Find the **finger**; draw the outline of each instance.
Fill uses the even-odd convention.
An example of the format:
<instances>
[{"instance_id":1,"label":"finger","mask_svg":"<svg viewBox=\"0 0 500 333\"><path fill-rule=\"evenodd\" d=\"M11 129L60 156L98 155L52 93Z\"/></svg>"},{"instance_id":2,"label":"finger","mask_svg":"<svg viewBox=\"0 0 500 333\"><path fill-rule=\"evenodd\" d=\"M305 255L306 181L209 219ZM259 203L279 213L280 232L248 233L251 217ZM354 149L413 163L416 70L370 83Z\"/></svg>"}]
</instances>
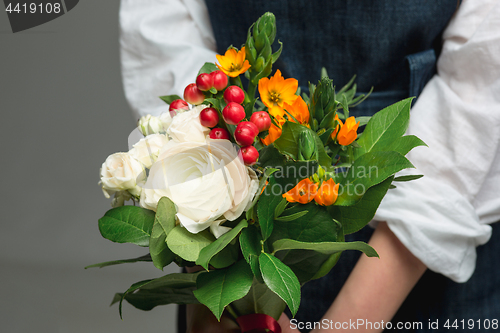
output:
<instances>
[{"instance_id":1,"label":"finger","mask_svg":"<svg viewBox=\"0 0 500 333\"><path fill-rule=\"evenodd\" d=\"M295 332L293 333L301 332L296 328L292 328L290 324L290 321L288 317L285 313L282 313L282 314L279 319L278 322L281 327L283 333Z\"/></svg>"}]
</instances>

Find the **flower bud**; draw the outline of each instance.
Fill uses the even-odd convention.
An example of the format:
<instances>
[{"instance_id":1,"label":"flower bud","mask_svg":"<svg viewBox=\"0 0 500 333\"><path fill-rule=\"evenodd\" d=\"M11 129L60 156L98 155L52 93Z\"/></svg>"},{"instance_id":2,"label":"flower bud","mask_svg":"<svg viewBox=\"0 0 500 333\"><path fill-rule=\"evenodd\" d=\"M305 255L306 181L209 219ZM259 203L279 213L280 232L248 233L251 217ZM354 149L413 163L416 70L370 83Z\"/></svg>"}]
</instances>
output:
<instances>
[{"instance_id":1,"label":"flower bud","mask_svg":"<svg viewBox=\"0 0 500 333\"><path fill-rule=\"evenodd\" d=\"M316 160L318 153L316 143L314 137L310 131L304 131L300 133L299 137L298 156L298 160L303 161L312 160Z\"/></svg>"},{"instance_id":2,"label":"flower bud","mask_svg":"<svg viewBox=\"0 0 500 333\"><path fill-rule=\"evenodd\" d=\"M326 206L332 205L337 199L338 195L339 184L336 184L334 180L330 178L322 183L318 190L316 195L314 199L319 205Z\"/></svg>"},{"instance_id":3,"label":"flower bud","mask_svg":"<svg viewBox=\"0 0 500 333\"><path fill-rule=\"evenodd\" d=\"M138 123L138 127L141 132L144 136L147 136L151 134L161 133L165 132L165 130L162 121L157 117L152 116L148 114L148 115L141 117Z\"/></svg>"},{"instance_id":4,"label":"flower bud","mask_svg":"<svg viewBox=\"0 0 500 333\"><path fill-rule=\"evenodd\" d=\"M351 116L346 120L344 125L342 125L337 135L337 140L340 145L346 146L352 143L357 137L357 130L359 126L360 122L356 122L355 117Z\"/></svg>"}]
</instances>

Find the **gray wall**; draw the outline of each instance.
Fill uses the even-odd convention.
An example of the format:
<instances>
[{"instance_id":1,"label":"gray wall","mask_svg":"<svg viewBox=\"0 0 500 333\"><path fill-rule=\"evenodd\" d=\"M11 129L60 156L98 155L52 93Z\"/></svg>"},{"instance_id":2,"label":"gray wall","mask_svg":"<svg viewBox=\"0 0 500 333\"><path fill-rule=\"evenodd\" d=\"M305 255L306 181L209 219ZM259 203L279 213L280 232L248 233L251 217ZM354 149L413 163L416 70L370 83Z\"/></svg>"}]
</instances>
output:
<instances>
[{"instance_id":1,"label":"gray wall","mask_svg":"<svg viewBox=\"0 0 500 333\"><path fill-rule=\"evenodd\" d=\"M175 332L175 306L170 305L143 312L125 304L123 322L119 318L117 306L108 307L114 293L126 290L132 283L165 274L148 263L131 264L100 269L82 269L86 265L109 260L139 256L147 253L147 248L111 243L100 236L96 222L110 206L97 184L100 165L109 154L127 149L127 136L136 124L124 97L120 73L118 31L119 1L82 0L74 9L56 20L20 33L12 34L3 6L0 15L0 98L2 162L0 166L3 179L0 194L0 281L2 292L0 299L0 331L13 333L22 332L92 332ZM177 271L177 266L168 266L168 272Z\"/></svg>"}]
</instances>

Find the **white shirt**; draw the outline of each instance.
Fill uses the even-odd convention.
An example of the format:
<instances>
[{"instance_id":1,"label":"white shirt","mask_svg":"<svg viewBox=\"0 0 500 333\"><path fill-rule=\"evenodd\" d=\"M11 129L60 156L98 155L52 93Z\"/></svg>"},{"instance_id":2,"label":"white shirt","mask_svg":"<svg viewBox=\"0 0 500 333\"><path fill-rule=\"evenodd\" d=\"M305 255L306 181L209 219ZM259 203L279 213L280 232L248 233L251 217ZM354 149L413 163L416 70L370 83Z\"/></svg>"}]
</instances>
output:
<instances>
[{"instance_id":1,"label":"white shirt","mask_svg":"<svg viewBox=\"0 0 500 333\"><path fill-rule=\"evenodd\" d=\"M403 244L431 270L441 273L458 282L466 281L474 272L476 257L476 247L487 242L491 235L489 224L500 220L500 0L464 0L445 31L443 49L437 64L437 73L426 86L412 110L408 134L418 135L429 147L417 147L407 156L418 170L411 172L425 175L420 180L404 183L395 183L398 188L388 191L374 219L387 222L390 228ZM167 110L166 104L157 97L175 93L182 96L184 87L195 80L197 72L204 62L215 62L215 41L205 5L202 0L122 0L120 10L122 71L126 96L137 117L147 114L157 115Z\"/></svg>"}]
</instances>

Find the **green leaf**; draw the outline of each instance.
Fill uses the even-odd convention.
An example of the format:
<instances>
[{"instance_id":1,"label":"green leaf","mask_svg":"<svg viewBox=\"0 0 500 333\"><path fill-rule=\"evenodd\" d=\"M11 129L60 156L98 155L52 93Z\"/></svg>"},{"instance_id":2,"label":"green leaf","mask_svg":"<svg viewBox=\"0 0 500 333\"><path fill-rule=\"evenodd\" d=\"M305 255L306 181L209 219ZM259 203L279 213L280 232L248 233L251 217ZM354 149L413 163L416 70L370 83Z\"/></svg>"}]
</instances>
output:
<instances>
[{"instance_id":1,"label":"green leaf","mask_svg":"<svg viewBox=\"0 0 500 333\"><path fill-rule=\"evenodd\" d=\"M276 52L272 54L272 64L274 64L278 59L281 54L283 46L283 43L280 41L277 42L280 44L280 48Z\"/></svg>"},{"instance_id":2,"label":"green leaf","mask_svg":"<svg viewBox=\"0 0 500 333\"><path fill-rule=\"evenodd\" d=\"M295 160L299 159L298 158L298 151L299 139L300 133L305 131L309 132L314 138L316 145L318 149L318 160L321 165L330 166L331 164L331 159L326 153L323 144L321 140L315 132L308 128L302 125L295 123L287 121L282 127L282 133L280 137L274 142L274 146L283 154Z\"/></svg>"},{"instance_id":3,"label":"green leaf","mask_svg":"<svg viewBox=\"0 0 500 333\"><path fill-rule=\"evenodd\" d=\"M152 260L155 267L161 270L175 259L175 255L168 247L166 243L166 238L168 234L175 226L175 219L176 209L174 203L167 197L163 197L158 201L157 210L151 235L149 248Z\"/></svg>"},{"instance_id":4,"label":"green leaf","mask_svg":"<svg viewBox=\"0 0 500 333\"><path fill-rule=\"evenodd\" d=\"M305 211L298 212L290 215L282 216L275 218L275 220L288 222L291 221L295 220L309 213L308 212L307 210L303 210Z\"/></svg>"},{"instance_id":5,"label":"green leaf","mask_svg":"<svg viewBox=\"0 0 500 333\"><path fill-rule=\"evenodd\" d=\"M369 152L357 158L351 168L342 173L337 174L340 179L339 195L334 205L347 206L355 204L365 193L369 188L380 183L394 174L404 169L414 167L404 156L394 151L382 151L380 152Z\"/></svg>"},{"instance_id":6,"label":"green leaf","mask_svg":"<svg viewBox=\"0 0 500 333\"><path fill-rule=\"evenodd\" d=\"M388 146L390 146L396 140L405 134L409 123L409 114L412 98L408 98L385 108L374 115L367 124L362 136L357 141L361 148L355 149L355 158L371 151L386 151Z\"/></svg>"},{"instance_id":7,"label":"green leaf","mask_svg":"<svg viewBox=\"0 0 500 333\"><path fill-rule=\"evenodd\" d=\"M284 198L282 198L280 203L277 205L274 213L274 217L276 218L282 214L289 202Z\"/></svg>"},{"instance_id":8,"label":"green leaf","mask_svg":"<svg viewBox=\"0 0 500 333\"><path fill-rule=\"evenodd\" d=\"M267 287L267 285L254 279L252 286L248 294L243 298L232 303L233 308L239 316L258 313L270 315L272 317L277 321L286 308L286 303L276 294Z\"/></svg>"},{"instance_id":9,"label":"green leaf","mask_svg":"<svg viewBox=\"0 0 500 333\"><path fill-rule=\"evenodd\" d=\"M291 269L277 258L267 253L262 253L259 257L259 261L263 279L266 285L284 301L288 306L293 316L297 313L300 302L300 285L299 281Z\"/></svg>"},{"instance_id":10,"label":"green leaf","mask_svg":"<svg viewBox=\"0 0 500 333\"><path fill-rule=\"evenodd\" d=\"M403 176L395 177L394 180L395 181L403 182L410 181L422 178L424 176L422 175L407 175Z\"/></svg>"},{"instance_id":11,"label":"green leaf","mask_svg":"<svg viewBox=\"0 0 500 333\"><path fill-rule=\"evenodd\" d=\"M162 96L158 97L163 100L165 103L170 104L175 100L179 99L183 99L179 96L174 94L175 95L170 95Z\"/></svg>"},{"instance_id":12,"label":"green leaf","mask_svg":"<svg viewBox=\"0 0 500 333\"><path fill-rule=\"evenodd\" d=\"M125 293L121 294L119 301L119 309L120 317L122 317L122 303L124 299L136 307L143 310L150 310L158 305L174 303L181 304L189 304L193 298L192 291L196 285L196 280L200 272L195 273L172 273L159 278L141 281L133 284ZM116 295L111 305L118 301ZM194 303L198 302L194 298Z\"/></svg>"},{"instance_id":13,"label":"green leaf","mask_svg":"<svg viewBox=\"0 0 500 333\"><path fill-rule=\"evenodd\" d=\"M382 150L387 151L391 151L391 150L399 152L403 156L405 155L414 148L418 146L427 146L422 140L415 136L411 135L406 135L408 136L403 136L395 140L389 145L385 148L378 146L371 150L376 151Z\"/></svg>"},{"instance_id":14,"label":"green leaf","mask_svg":"<svg viewBox=\"0 0 500 333\"><path fill-rule=\"evenodd\" d=\"M263 239L265 240L271 235L273 228L274 213L276 208L282 200L281 192L276 190L282 188L275 183L274 176L272 176L269 181L269 183L266 187L264 191L261 195L257 205L257 213Z\"/></svg>"},{"instance_id":15,"label":"green leaf","mask_svg":"<svg viewBox=\"0 0 500 333\"><path fill-rule=\"evenodd\" d=\"M208 270L208 266L210 261L214 256L225 248L239 233L242 229L248 226L247 220L241 220L236 227L232 228L232 229L220 237L215 241L209 245L205 247L200 251L198 259L196 260L196 264L201 266Z\"/></svg>"},{"instance_id":16,"label":"green leaf","mask_svg":"<svg viewBox=\"0 0 500 333\"><path fill-rule=\"evenodd\" d=\"M334 221L325 207L317 205L313 202L305 205L298 204L284 211L285 216L307 211L308 213L301 217L292 221L285 222L276 220L273 232L269 239L269 243L271 244L280 239L292 239L305 242L334 242L338 240L338 234L341 229L340 225ZM287 251L281 251L275 255L292 269L301 283L305 283L311 279L330 256L323 254L310 251L298 250L291 250Z\"/></svg>"},{"instance_id":17,"label":"green leaf","mask_svg":"<svg viewBox=\"0 0 500 333\"><path fill-rule=\"evenodd\" d=\"M206 62L204 62L206 63L202 66L197 75L199 75L203 73L210 73L214 71L218 70L218 68L214 63Z\"/></svg>"},{"instance_id":18,"label":"green leaf","mask_svg":"<svg viewBox=\"0 0 500 333\"><path fill-rule=\"evenodd\" d=\"M275 252L283 250L299 249L304 250L310 250L318 252L325 254L333 254L347 250L356 250L360 251L364 253L369 257L378 257L377 253L372 247L367 244L363 242L358 241L352 242L302 242L290 239L282 239L273 243L273 247Z\"/></svg>"},{"instance_id":19,"label":"green leaf","mask_svg":"<svg viewBox=\"0 0 500 333\"><path fill-rule=\"evenodd\" d=\"M225 307L232 302L242 298L249 292L253 279L253 275L251 270L245 260L241 260L229 268L205 272L199 275L197 281L197 290L193 291L195 296L200 302L208 307L219 321Z\"/></svg>"},{"instance_id":20,"label":"green leaf","mask_svg":"<svg viewBox=\"0 0 500 333\"><path fill-rule=\"evenodd\" d=\"M268 179L274 172L278 171L278 169L272 168L266 167L268 168L265 168L264 172L259 182L259 188L250 206L247 211L247 220L249 220L249 213L257 203L264 188Z\"/></svg>"},{"instance_id":21,"label":"green leaf","mask_svg":"<svg viewBox=\"0 0 500 333\"><path fill-rule=\"evenodd\" d=\"M105 214L99 221L99 229L102 236L111 241L119 243L130 243L145 247L149 245L149 240L153 226L155 213L152 211L139 207L127 205L108 210Z\"/></svg>"},{"instance_id":22,"label":"green leaf","mask_svg":"<svg viewBox=\"0 0 500 333\"><path fill-rule=\"evenodd\" d=\"M379 184L369 188L361 199L354 206L330 206L329 209L330 214L341 223L345 234L351 234L361 229L372 220L381 201L385 195L394 177L390 177Z\"/></svg>"},{"instance_id":23,"label":"green leaf","mask_svg":"<svg viewBox=\"0 0 500 333\"><path fill-rule=\"evenodd\" d=\"M210 265L217 269L225 268L230 266L235 263L238 259L239 253L239 245L236 241L232 241L232 242L219 252L215 255L213 257L210 261Z\"/></svg>"},{"instance_id":24,"label":"green leaf","mask_svg":"<svg viewBox=\"0 0 500 333\"><path fill-rule=\"evenodd\" d=\"M240 236L239 240L241 249L243 256L247 262L250 266L254 275L258 281L263 282L261 275L259 265L258 258L262 250L261 244L262 238L257 229L255 225L250 225L249 227L243 230Z\"/></svg>"},{"instance_id":25,"label":"green leaf","mask_svg":"<svg viewBox=\"0 0 500 333\"><path fill-rule=\"evenodd\" d=\"M166 241L168 246L172 252L179 256L185 260L193 262L197 260L200 253L203 248L211 244L215 239L208 229L205 230L196 234L192 234L185 228L180 225L178 225L169 232Z\"/></svg>"},{"instance_id":26,"label":"green leaf","mask_svg":"<svg viewBox=\"0 0 500 333\"><path fill-rule=\"evenodd\" d=\"M120 260L109 261L91 265L85 267L84 269L97 267L100 268L104 267L109 266L126 263L145 262L150 262L152 261L151 256L149 254L136 258Z\"/></svg>"}]
</instances>

